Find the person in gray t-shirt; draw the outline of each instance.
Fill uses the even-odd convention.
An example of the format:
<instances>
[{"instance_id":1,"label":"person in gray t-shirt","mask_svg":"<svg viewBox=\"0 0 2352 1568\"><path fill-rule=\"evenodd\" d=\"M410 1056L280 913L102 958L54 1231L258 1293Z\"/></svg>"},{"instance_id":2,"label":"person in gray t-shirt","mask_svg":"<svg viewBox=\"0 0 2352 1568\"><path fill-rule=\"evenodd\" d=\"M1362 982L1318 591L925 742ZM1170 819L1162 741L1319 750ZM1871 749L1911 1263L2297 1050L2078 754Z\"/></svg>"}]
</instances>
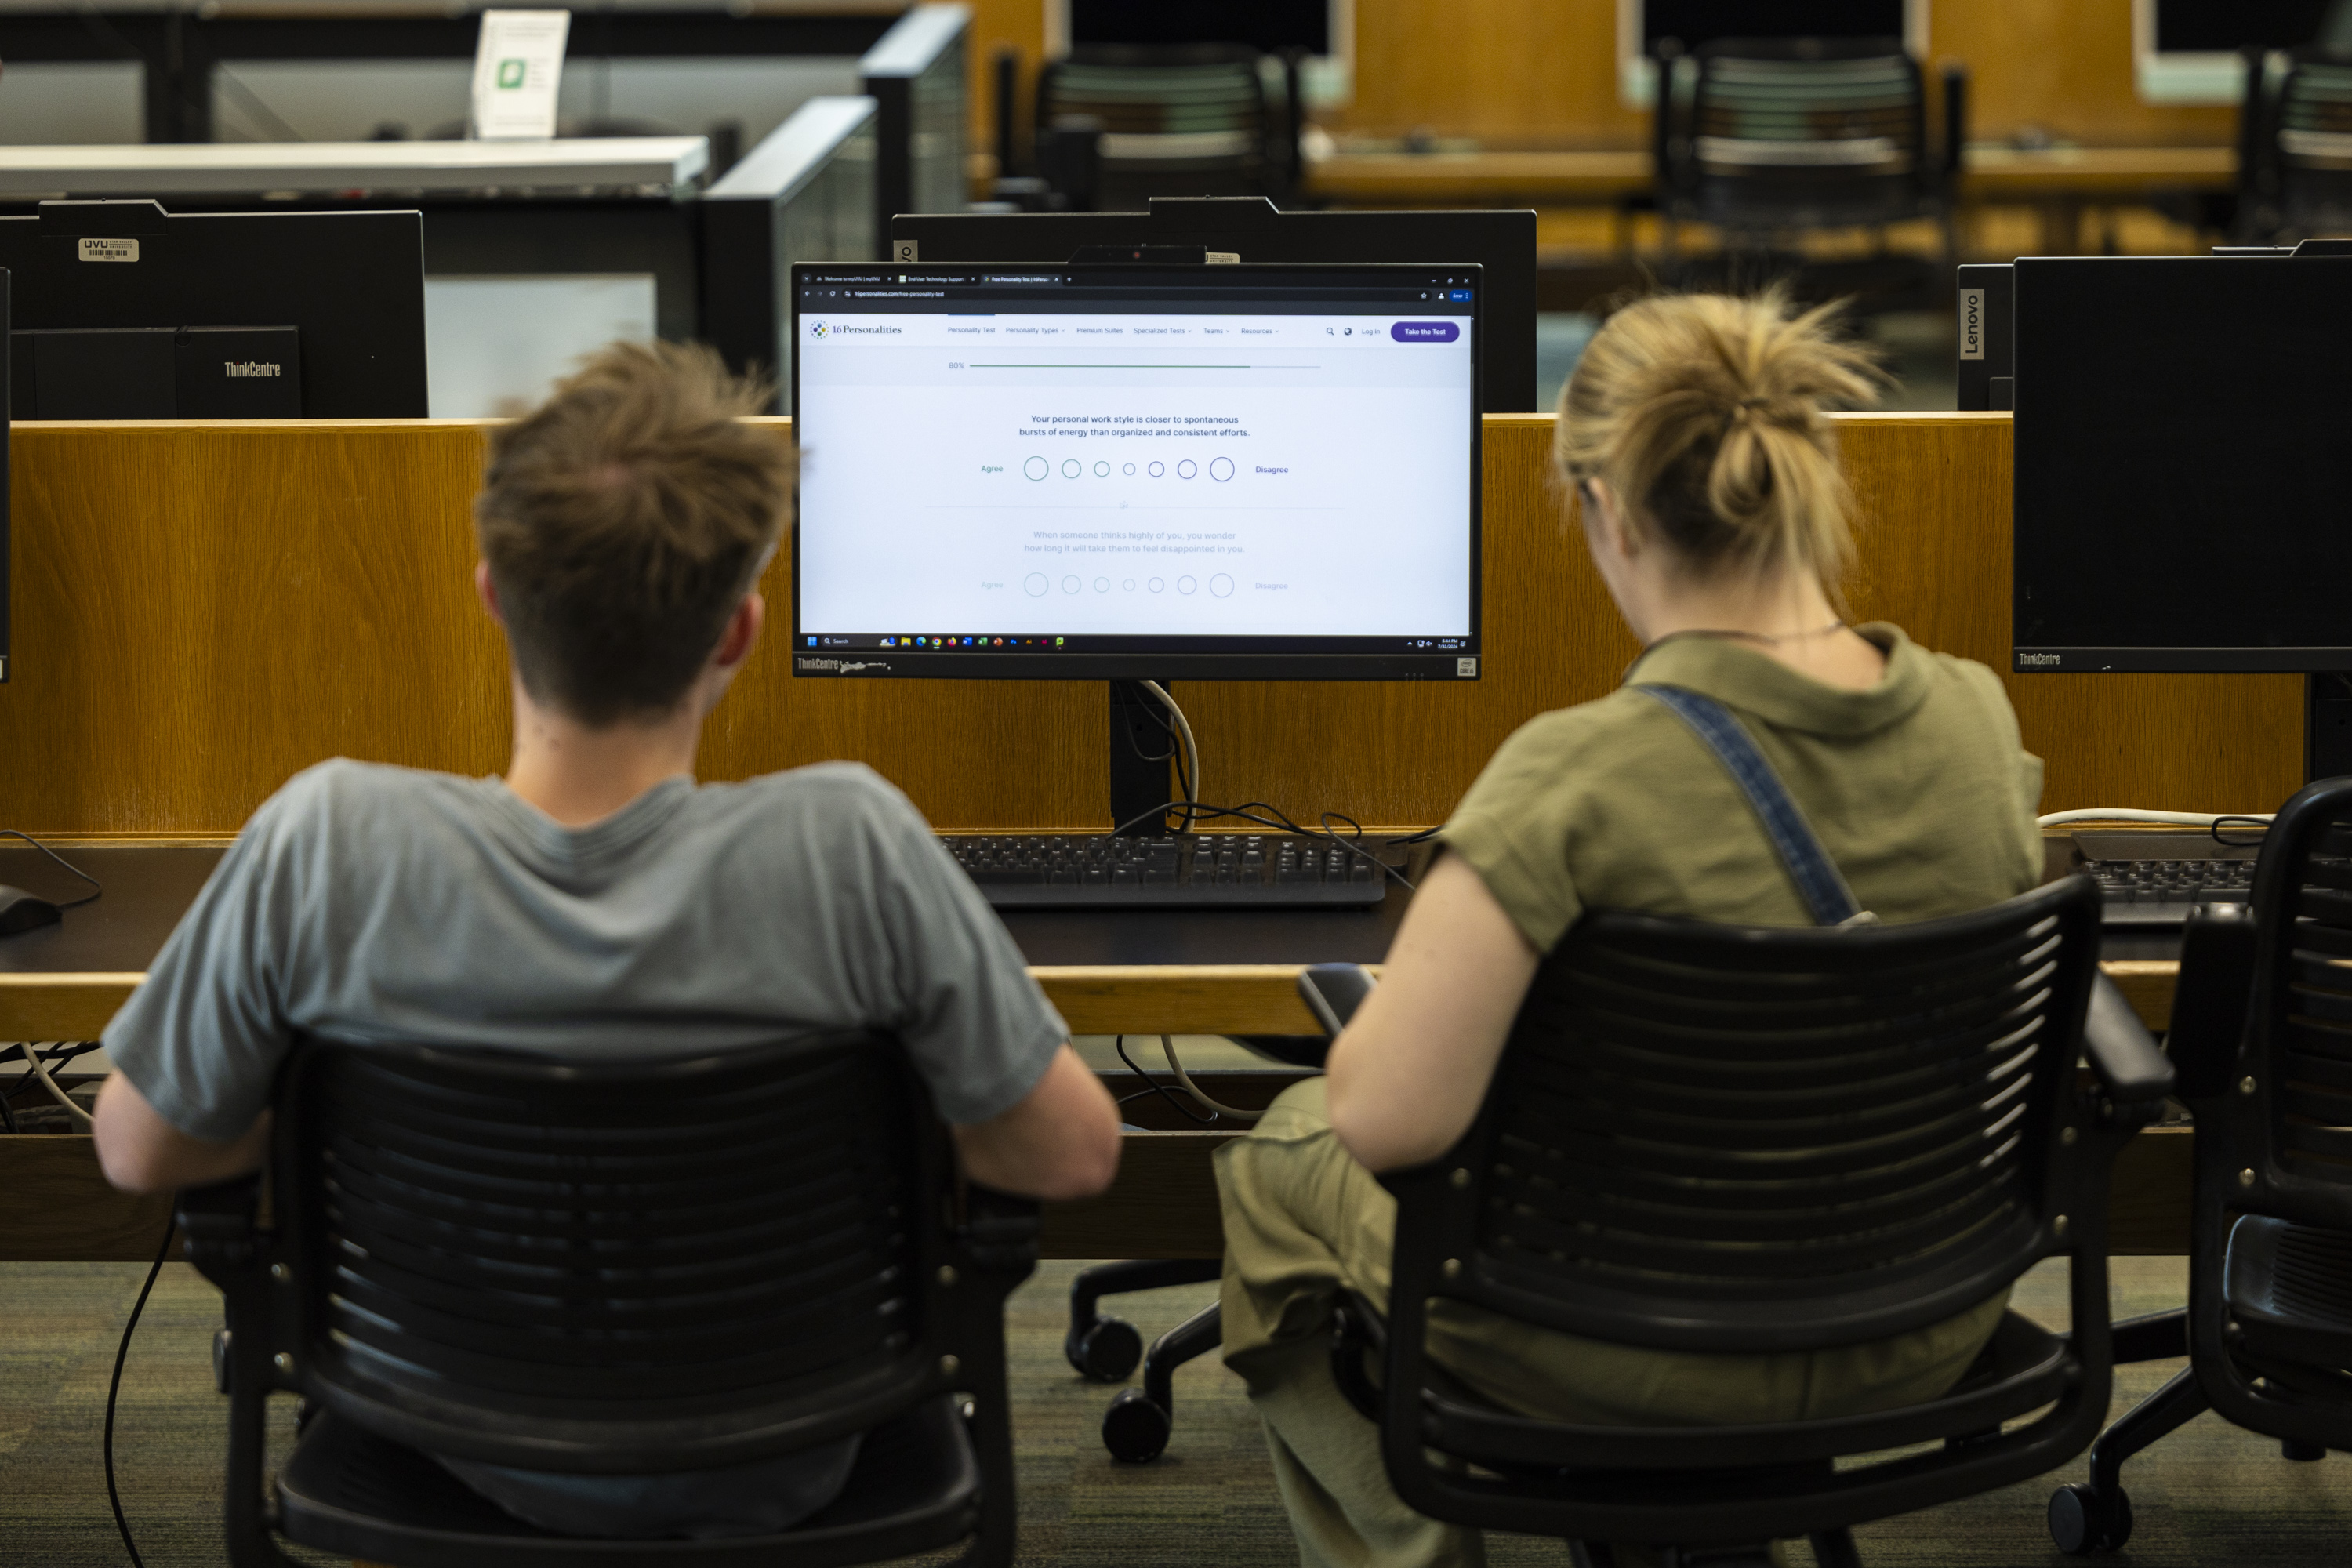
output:
<instances>
[{"instance_id":1,"label":"person in gray t-shirt","mask_svg":"<svg viewBox=\"0 0 2352 1568\"><path fill-rule=\"evenodd\" d=\"M226 1179L262 1163L272 1078L296 1036L572 1053L696 1054L841 1027L885 1027L904 1040L973 1179L1009 1191L1061 1198L1101 1190L1117 1164L1117 1114L987 905L901 794L863 765L830 763L737 784L696 785L691 772L702 722L756 641L765 606L751 585L775 545L790 455L771 435L735 421L752 398L701 352L638 345L606 351L531 417L497 433L478 518L485 558L477 578L514 657L515 755L505 778L469 779L336 759L303 772L260 807L104 1036L115 1068L97 1109L98 1153L116 1184L142 1192ZM773 1462L680 1475L579 1478L441 1459L474 1489L530 1521L572 1533L625 1536L751 1534L785 1529L836 1496L856 1458L856 1438Z\"/></svg>"}]
</instances>

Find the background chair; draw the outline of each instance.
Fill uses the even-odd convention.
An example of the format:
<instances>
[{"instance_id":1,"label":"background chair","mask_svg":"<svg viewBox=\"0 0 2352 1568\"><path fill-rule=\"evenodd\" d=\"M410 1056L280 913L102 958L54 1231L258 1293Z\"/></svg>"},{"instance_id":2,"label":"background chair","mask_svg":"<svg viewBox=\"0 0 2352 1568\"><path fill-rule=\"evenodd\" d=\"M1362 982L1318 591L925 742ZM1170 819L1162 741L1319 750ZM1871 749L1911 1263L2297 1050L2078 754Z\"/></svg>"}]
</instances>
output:
<instances>
[{"instance_id":1,"label":"background chair","mask_svg":"<svg viewBox=\"0 0 2352 1568\"><path fill-rule=\"evenodd\" d=\"M1037 171L1062 191L1075 170L1090 173L1091 189L1067 192L1074 207L1105 211L1143 211L1150 196L1289 195L1299 174L1300 111L1296 60L1284 65L1288 100L1278 114L1266 93L1260 51L1242 45L1202 44L1172 46L1086 45L1043 67L1036 84Z\"/></svg>"},{"instance_id":2,"label":"background chair","mask_svg":"<svg viewBox=\"0 0 2352 1568\"><path fill-rule=\"evenodd\" d=\"M1906 308L1928 303L1958 258L1953 203L1966 135L1966 74L1957 64L1943 72L1943 146L1932 156L1927 141L1925 89L1919 67L1892 37L1725 39L1707 44L1693 55L1662 54L1654 124L1655 166L1665 255L1673 265L1681 222L1714 225L1725 236L1717 279L1685 262L1684 281L1753 288L1774 277L1793 275L1807 296L1857 295L1865 308ZM1876 254L1862 261L1808 261L1793 245L1805 232L1855 227L1875 231ZM1920 218L1943 226L1940 262L1886 252L1886 226Z\"/></svg>"},{"instance_id":3,"label":"background chair","mask_svg":"<svg viewBox=\"0 0 2352 1568\"><path fill-rule=\"evenodd\" d=\"M2312 784L2285 805L2264 837L2251 902L2242 913L2200 910L2186 931L2180 983L2167 1045L2197 1123L2189 1308L2116 1325L2117 1361L2190 1355L2191 1364L2108 1428L2093 1448L2089 1483L2061 1488L2049 1502L2051 1533L2061 1549L2079 1556L2120 1549L2132 1535L2133 1514L2119 1472L2123 1461L2210 1407L2240 1427L2281 1439L2284 1458L2315 1461L2330 1448L2352 1448L2352 778Z\"/></svg>"},{"instance_id":4,"label":"background chair","mask_svg":"<svg viewBox=\"0 0 2352 1568\"><path fill-rule=\"evenodd\" d=\"M231 1405L226 1521L231 1559L241 1568L289 1563L273 1536L350 1557L444 1568L549 1563L835 1565L971 1542L962 1562L1010 1563L1014 1508L1001 1303L1034 1262L1035 1205L972 1189L958 1214L949 1142L895 1041L857 1034L682 1060L623 1063L402 1047L302 1046L281 1078L269 1167L272 1224L257 1221L257 1177L180 1194L188 1258L226 1294L228 1329L215 1356ZM867 1435L844 1495L790 1533L721 1541L579 1542L513 1520L459 1483L425 1454L587 1475L677 1471L771 1458L863 1431ZM268 1500L261 1478L265 1400L273 1391L301 1394L308 1418Z\"/></svg>"},{"instance_id":5,"label":"background chair","mask_svg":"<svg viewBox=\"0 0 2352 1568\"><path fill-rule=\"evenodd\" d=\"M1762 1563L1764 1541L1809 1534L1825 1568L1857 1563L1848 1527L2042 1474L2091 1440L2108 1402L2105 1188L2114 1152L2159 1110L2172 1073L2119 994L2097 975L2098 895L2080 876L1974 913L1913 925L1760 930L1603 911L1583 920L1539 969L1477 1121L1443 1160L1382 1177L1400 1203L1388 1312L1357 1299L1343 1310L1334 1364L1343 1390L1381 1426L1386 1468L1402 1500L1424 1515L1465 1525L1572 1539L1664 1542L1678 1564L1691 1543L1756 1543L1707 1562ZM2075 1332L2055 1336L2011 1312L1959 1384L1940 1398L1877 1414L1745 1426L1608 1427L1533 1420L1501 1410L1453 1381L1423 1350L1430 1300L1440 1298L1609 1343L1696 1352L1795 1352L1862 1342L1919 1329L1998 1294L2037 1260L2068 1256ZM1866 1465L1836 1461L1930 1443L1940 1446ZM1365 1374L1368 1352L1384 1371L1378 1389ZM2077 1082L2085 1051L2096 1081Z\"/></svg>"},{"instance_id":6,"label":"background chair","mask_svg":"<svg viewBox=\"0 0 2352 1568\"><path fill-rule=\"evenodd\" d=\"M2246 88L2239 127L2239 238L2255 243L2289 243L2307 237L2352 234L2352 55L2315 44L2274 57L2252 49L2246 52Z\"/></svg>"},{"instance_id":7,"label":"background chair","mask_svg":"<svg viewBox=\"0 0 2352 1568\"><path fill-rule=\"evenodd\" d=\"M1122 1383L1142 1363L1143 1386L1122 1390L1107 1407L1101 1429L1106 1449L1118 1460L1138 1464L1158 1458L1171 1438L1174 1415L1173 1376L1178 1368L1221 1347L1221 1310L1213 1302L1154 1340L1147 1352L1138 1331L1124 1320L1101 1314L1098 1303L1108 1295L1218 1280L1222 1273L1223 1258L1128 1260L1093 1265L1073 1278L1065 1354L1074 1369L1092 1382ZM1329 1042L1327 1037L1307 1036L1248 1036L1231 1037L1259 1055L1284 1066L1321 1069Z\"/></svg>"}]
</instances>

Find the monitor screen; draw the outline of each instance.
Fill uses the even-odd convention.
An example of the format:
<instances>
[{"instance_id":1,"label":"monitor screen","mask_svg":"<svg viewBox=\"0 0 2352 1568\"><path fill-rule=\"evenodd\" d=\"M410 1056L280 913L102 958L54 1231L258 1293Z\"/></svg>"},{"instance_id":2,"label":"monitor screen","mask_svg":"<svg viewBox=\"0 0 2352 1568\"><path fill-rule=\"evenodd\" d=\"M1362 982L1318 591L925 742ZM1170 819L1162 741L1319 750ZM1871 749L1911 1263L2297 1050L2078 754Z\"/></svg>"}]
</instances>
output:
<instances>
[{"instance_id":1,"label":"monitor screen","mask_svg":"<svg viewBox=\"0 0 2352 1568\"><path fill-rule=\"evenodd\" d=\"M1160 45L1199 43L1242 43L1273 53L1294 47L1317 56L1331 54L1331 0L1068 0L1068 36L1073 44Z\"/></svg>"},{"instance_id":2,"label":"monitor screen","mask_svg":"<svg viewBox=\"0 0 2352 1568\"><path fill-rule=\"evenodd\" d=\"M1643 53L1652 55L1660 42L1674 38L1688 52L1720 39L1738 37L1906 37L1908 0L1644 0L1641 6Z\"/></svg>"},{"instance_id":3,"label":"monitor screen","mask_svg":"<svg viewBox=\"0 0 2352 1568\"><path fill-rule=\"evenodd\" d=\"M2152 0L2153 49L2166 53L2233 52L2247 46L2288 49L2315 40L2336 0L2266 0L2251 5L2242 0Z\"/></svg>"},{"instance_id":4,"label":"monitor screen","mask_svg":"<svg viewBox=\"0 0 2352 1568\"><path fill-rule=\"evenodd\" d=\"M1476 679L1479 650L1479 271L1475 267L1129 266L794 267L793 405L802 458L793 559L793 669L802 677L988 676L1219 679Z\"/></svg>"},{"instance_id":5,"label":"monitor screen","mask_svg":"<svg viewBox=\"0 0 2352 1568\"><path fill-rule=\"evenodd\" d=\"M2013 658L2017 671L2322 671L2352 669L2352 625L2345 587L2352 579L2352 395L2343 347L2352 337L2352 258L2280 257L2021 258L2015 275Z\"/></svg>"}]
</instances>

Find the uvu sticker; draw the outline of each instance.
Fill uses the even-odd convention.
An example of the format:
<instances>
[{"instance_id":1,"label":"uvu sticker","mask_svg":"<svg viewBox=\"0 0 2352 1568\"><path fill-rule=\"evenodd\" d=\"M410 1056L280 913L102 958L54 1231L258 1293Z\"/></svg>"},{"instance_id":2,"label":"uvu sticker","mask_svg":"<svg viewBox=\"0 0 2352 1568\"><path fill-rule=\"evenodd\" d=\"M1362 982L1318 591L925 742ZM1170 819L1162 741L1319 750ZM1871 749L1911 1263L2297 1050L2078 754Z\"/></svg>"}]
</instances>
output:
<instances>
[{"instance_id":1,"label":"uvu sticker","mask_svg":"<svg viewBox=\"0 0 2352 1568\"><path fill-rule=\"evenodd\" d=\"M134 238L101 238L83 237L79 240L79 258L85 262L119 262L136 263L140 258L140 242Z\"/></svg>"}]
</instances>

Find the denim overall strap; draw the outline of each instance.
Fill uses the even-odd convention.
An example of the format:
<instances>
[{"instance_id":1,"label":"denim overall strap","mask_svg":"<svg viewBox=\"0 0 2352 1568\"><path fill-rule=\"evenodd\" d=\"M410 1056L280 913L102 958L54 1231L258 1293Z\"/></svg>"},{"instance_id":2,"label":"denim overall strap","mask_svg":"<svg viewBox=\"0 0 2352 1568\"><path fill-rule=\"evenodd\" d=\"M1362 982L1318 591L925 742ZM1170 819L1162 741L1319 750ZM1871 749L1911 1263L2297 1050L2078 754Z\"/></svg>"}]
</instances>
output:
<instances>
[{"instance_id":1,"label":"denim overall strap","mask_svg":"<svg viewBox=\"0 0 2352 1568\"><path fill-rule=\"evenodd\" d=\"M1715 700L1686 689L1645 683L1636 689L1661 702L1685 722L1718 759L1750 804L1817 924L1825 926L1866 922L1872 919L1860 906L1810 826L1749 733L1733 714Z\"/></svg>"}]
</instances>

